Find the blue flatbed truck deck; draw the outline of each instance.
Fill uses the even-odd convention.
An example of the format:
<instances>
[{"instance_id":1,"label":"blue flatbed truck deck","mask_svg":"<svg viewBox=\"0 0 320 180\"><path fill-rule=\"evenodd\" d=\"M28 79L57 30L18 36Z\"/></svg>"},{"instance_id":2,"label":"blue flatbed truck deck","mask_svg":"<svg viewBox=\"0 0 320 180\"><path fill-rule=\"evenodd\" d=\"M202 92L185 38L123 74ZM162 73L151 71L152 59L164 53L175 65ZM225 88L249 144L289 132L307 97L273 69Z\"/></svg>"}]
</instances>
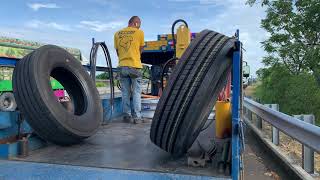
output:
<instances>
[{"instance_id":1,"label":"blue flatbed truck deck","mask_svg":"<svg viewBox=\"0 0 320 180\"><path fill-rule=\"evenodd\" d=\"M134 179L135 177L140 179L137 175L142 174L141 179L149 177L157 179L239 179L240 175L240 170L242 165L240 160L241 146L240 132L242 128L240 124L240 102L240 79L241 75L240 70L240 49L234 52L233 59L233 95L232 100L233 104L232 109L232 171L231 175L224 175L224 173L219 173L217 167L217 160L213 160L213 163L203 168L196 168L187 166L186 156L179 158L175 158L154 146L149 139L150 123L135 126L122 123L112 122L102 127L97 134L80 144L69 147L61 147L50 144L37 150L31 151L29 156L25 158L11 158L16 161L2 161L0 167L0 171L4 173L3 177L9 179L24 179L25 176L31 179L64 179L70 177L68 173L72 174L80 179L100 179ZM16 60L12 59L0 59L0 64L5 65L14 65ZM13 173L16 169L19 173ZM241 46L239 40L237 45ZM216 158L220 157L218 152ZM88 172L92 172L91 177ZM13 169L14 165L17 168ZM105 108L109 107L104 105Z\"/></svg>"},{"instance_id":2,"label":"blue flatbed truck deck","mask_svg":"<svg viewBox=\"0 0 320 180\"><path fill-rule=\"evenodd\" d=\"M230 179L230 177L217 172L217 160L213 161L214 163L202 168L190 167L187 163L187 157L176 158L165 152L151 143L149 136L150 125L151 121L147 120L145 123L136 125L132 124L117 122L112 122L102 127L97 134L91 137L84 142L80 144L68 147L63 147L50 144L43 148L30 152L29 156L25 158L11 158L16 161L10 163L22 162L23 167L32 168L24 163L28 162L35 167L37 166L44 170L49 167L56 169L62 169L66 168L70 170L69 173L81 171L79 169L90 171L105 171L105 174L110 174L111 170L129 175L131 180L131 175L142 175L142 177L164 177L176 179ZM35 178L39 171L33 171ZM113 179L117 176L111 176L107 178ZM104 177L102 172L98 177ZM0 167L1 170L4 166L3 163ZM58 166L60 165L68 165L66 166ZM119 179L123 179L124 175Z\"/></svg>"},{"instance_id":3,"label":"blue flatbed truck deck","mask_svg":"<svg viewBox=\"0 0 320 180\"><path fill-rule=\"evenodd\" d=\"M117 122L113 122L103 126L97 134L81 144L70 147L62 147L51 144L37 150L31 151L29 156L25 158L10 158L10 160L0 160L0 179L10 180L25 179L125 179L136 180L141 179L153 179L157 180L172 179L185 180L183 179L199 180L232 179L218 173L215 166L203 168L188 167L186 163L186 157L176 159L153 145L150 142L148 133L150 122L136 126ZM250 131L246 133L246 150L244 153L244 164L245 168L244 177L247 180L271 180L276 177L266 175L266 173L278 175L282 179L296 179L288 175L286 170L279 165L273 156L267 153L267 148L265 150Z\"/></svg>"}]
</instances>

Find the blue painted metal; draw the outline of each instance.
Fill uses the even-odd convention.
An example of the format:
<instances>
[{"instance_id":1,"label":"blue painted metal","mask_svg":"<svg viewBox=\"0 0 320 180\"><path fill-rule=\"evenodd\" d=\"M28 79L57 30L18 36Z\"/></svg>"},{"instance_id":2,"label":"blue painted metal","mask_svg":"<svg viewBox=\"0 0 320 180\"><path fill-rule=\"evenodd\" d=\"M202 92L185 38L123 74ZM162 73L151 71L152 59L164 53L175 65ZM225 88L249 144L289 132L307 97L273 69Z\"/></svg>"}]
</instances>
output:
<instances>
[{"instance_id":1,"label":"blue painted metal","mask_svg":"<svg viewBox=\"0 0 320 180\"><path fill-rule=\"evenodd\" d=\"M10 144L0 144L0 158L4 158L7 159L9 158L10 150Z\"/></svg>"},{"instance_id":2,"label":"blue painted metal","mask_svg":"<svg viewBox=\"0 0 320 180\"><path fill-rule=\"evenodd\" d=\"M239 40L239 31L238 29L236 33L237 41L236 43L237 49L233 54L232 83L232 178L233 180L237 180L239 179L240 171L240 140L239 135L240 107L240 82L241 74L240 70L241 58L241 44Z\"/></svg>"},{"instance_id":3,"label":"blue painted metal","mask_svg":"<svg viewBox=\"0 0 320 180\"><path fill-rule=\"evenodd\" d=\"M12 123L11 119L12 115L16 115L13 113L0 112L0 130L5 129L6 129L12 126ZM0 134L0 139L1 137L1 132Z\"/></svg>"},{"instance_id":4,"label":"blue painted metal","mask_svg":"<svg viewBox=\"0 0 320 180\"><path fill-rule=\"evenodd\" d=\"M116 120L123 114L122 109L122 100L121 96L116 96L114 99L113 109L112 111L110 100L108 96L109 95L105 95L108 97L102 97L102 104L104 111L103 115L104 117L104 123L108 123L112 121Z\"/></svg>"},{"instance_id":5,"label":"blue painted metal","mask_svg":"<svg viewBox=\"0 0 320 180\"><path fill-rule=\"evenodd\" d=\"M109 69L109 67L100 66L96 66L96 71L107 72ZM81 65L88 71L90 71L91 68L90 65ZM118 68L112 68L113 73L114 72L118 72Z\"/></svg>"},{"instance_id":6,"label":"blue painted metal","mask_svg":"<svg viewBox=\"0 0 320 180\"><path fill-rule=\"evenodd\" d=\"M12 58L0 57L0 66L15 66L18 59Z\"/></svg>"},{"instance_id":7,"label":"blue painted metal","mask_svg":"<svg viewBox=\"0 0 320 180\"><path fill-rule=\"evenodd\" d=\"M0 158L5 159L9 159L15 157L17 157L19 154L19 142L17 141L13 141L15 142L9 142L4 144L0 144ZM33 136L28 139L28 151L32 151L43 147L47 145L47 142L44 141L37 136Z\"/></svg>"},{"instance_id":8,"label":"blue painted metal","mask_svg":"<svg viewBox=\"0 0 320 180\"><path fill-rule=\"evenodd\" d=\"M18 135L19 126L18 125L18 112L0 112L0 123L2 128L0 128L0 140L8 141L8 142L4 144L0 144L0 158L4 158L6 159L17 156L18 154L18 148L19 144L16 140L16 136ZM28 141L29 151L37 149L44 146L45 142L41 140L37 137L33 137L28 139ZM34 131L32 129L26 121L27 120L23 120L21 124L20 130L20 134L30 134Z\"/></svg>"},{"instance_id":9,"label":"blue painted metal","mask_svg":"<svg viewBox=\"0 0 320 180\"><path fill-rule=\"evenodd\" d=\"M181 180L223 180L226 178L219 178L203 176L184 175L167 173L138 171L117 169L101 168L85 167L77 166L61 165L41 163L24 162L10 161L6 161L0 160L0 179L12 180L29 179L44 179L48 180L63 179L103 179L132 180L150 179L157 180L170 180L174 179Z\"/></svg>"},{"instance_id":10,"label":"blue painted metal","mask_svg":"<svg viewBox=\"0 0 320 180\"><path fill-rule=\"evenodd\" d=\"M0 112L0 124L4 127L6 126L6 128L2 128L0 130L0 139L3 139L17 135L18 131L18 112ZM31 133L32 131L31 127L28 124L25 120L24 120L21 125L21 131L20 131L22 134Z\"/></svg>"}]
</instances>

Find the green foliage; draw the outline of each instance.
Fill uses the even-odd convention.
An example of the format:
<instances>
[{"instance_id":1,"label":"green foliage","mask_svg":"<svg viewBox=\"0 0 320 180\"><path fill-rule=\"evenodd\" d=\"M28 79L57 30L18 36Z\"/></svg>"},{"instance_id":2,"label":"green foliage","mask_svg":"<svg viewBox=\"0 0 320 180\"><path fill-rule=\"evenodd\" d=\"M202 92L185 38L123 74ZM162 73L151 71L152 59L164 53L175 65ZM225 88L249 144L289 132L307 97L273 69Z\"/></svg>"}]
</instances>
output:
<instances>
[{"instance_id":1,"label":"green foliage","mask_svg":"<svg viewBox=\"0 0 320 180\"><path fill-rule=\"evenodd\" d=\"M105 82L96 82L96 87L106 87L107 86Z\"/></svg>"},{"instance_id":2,"label":"green foliage","mask_svg":"<svg viewBox=\"0 0 320 180\"><path fill-rule=\"evenodd\" d=\"M143 79L150 79L151 78L150 71L149 67L147 66L143 66L142 71L142 72Z\"/></svg>"},{"instance_id":3,"label":"green foliage","mask_svg":"<svg viewBox=\"0 0 320 180\"><path fill-rule=\"evenodd\" d=\"M269 0L263 0L259 1L255 0L247 0L246 4L250 4L248 5L252 6L256 3L259 3L263 6L269 4Z\"/></svg>"},{"instance_id":4,"label":"green foliage","mask_svg":"<svg viewBox=\"0 0 320 180\"><path fill-rule=\"evenodd\" d=\"M106 72L102 73L98 75L96 75L96 79L109 79L109 73L104 73Z\"/></svg>"},{"instance_id":5,"label":"green foliage","mask_svg":"<svg viewBox=\"0 0 320 180\"><path fill-rule=\"evenodd\" d=\"M260 3L268 8L266 10L267 16L261 21L261 25L270 35L270 37L262 43L264 48L268 55L263 61L268 67L278 63L284 64L285 69L286 67L291 74L299 74L308 71L315 77L320 86L320 65L319 61L320 57L320 0L265 0L261 1L253 0L248 0L247 3L253 5L256 3Z\"/></svg>"},{"instance_id":6,"label":"green foliage","mask_svg":"<svg viewBox=\"0 0 320 180\"><path fill-rule=\"evenodd\" d=\"M311 74L303 72L298 75L294 75L289 72L287 68L282 65L276 65L269 68L259 69L259 78L262 83L256 89L255 95L263 104L276 103L280 105L280 111L290 115L299 114L314 114L317 120L317 124L320 125L320 90L317 85L315 78Z\"/></svg>"},{"instance_id":7,"label":"green foliage","mask_svg":"<svg viewBox=\"0 0 320 180\"><path fill-rule=\"evenodd\" d=\"M296 114L314 114L318 120L317 123L320 124L320 41L320 0L247 0L247 4L251 5L260 4L266 8L266 16L261 22L261 27L267 31L270 35L268 39L262 42L263 48L269 54L261 61L267 66L257 71L258 77L262 83L257 87L255 95L259 98L262 103L276 103L280 105L280 111L291 115Z\"/></svg>"}]
</instances>

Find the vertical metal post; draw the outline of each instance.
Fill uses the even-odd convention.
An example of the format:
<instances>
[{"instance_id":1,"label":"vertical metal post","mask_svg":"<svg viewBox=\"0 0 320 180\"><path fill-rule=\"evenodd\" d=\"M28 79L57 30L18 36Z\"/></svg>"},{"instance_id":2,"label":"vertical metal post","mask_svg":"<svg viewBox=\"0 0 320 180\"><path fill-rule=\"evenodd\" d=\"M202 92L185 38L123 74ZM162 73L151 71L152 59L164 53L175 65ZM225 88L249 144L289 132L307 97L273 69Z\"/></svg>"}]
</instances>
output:
<instances>
[{"instance_id":1,"label":"vertical metal post","mask_svg":"<svg viewBox=\"0 0 320 180\"><path fill-rule=\"evenodd\" d=\"M95 38L92 38L92 44L93 46L95 42Z\"/></svg>"},{"instance_id":2,"label":"vertical metal post","mask_svg":"<svg viewBox=\"0 0 320 180\"><path fill-rule=\"evenodd\" d=\"M308 147L304 145L302 147L302 153L303 169L307 172L313 174L314 172L314 151ZM304 121L311 124L315 124L315 116L313 115L304 115L303 117L303 121Z\"/></svg>"},{"instance_id":3,"label":"vertical metal post","mask_svg":"<svg viewBox=\"0 0 320 180\"><path fill-rule=\"evenodd\" d=\"M243 115L248 118L248 109L244 107L243 108Z\"/></svg>"},{"instance_id":4,"label":"vertical metal post","mask_svg":"<svg viewBox=\"0 0 320 180\"><path fill-rule=\"evenodd\" d=\"M261 130L262 130L262 119L258 116L256 114L256 127ZM256 101L260 103L260 99L256 99L258 100Z\"/></svg>"},{"instance_id":5,"label":"vertical metal post","mask_svg":"<svg viewBox=\"0 0 320 180\"><path fill-rule=\"evenodd\" d=\"M272 140L273 144L277 145L277 147L280 143L279 142L279 130L276 128L272 126ZM264 105L274 110L279 111L279 104L266 104Z\"/></svg>"},{"instance_id":6,"label":"vertical metal post","mask_svg":"<svg viewBox=\"0 0 320 180\"><path fill-rule=\"evenodd\" d=\"M276 145L278 146L280 144L279 141L279 130L277 128L273 127L272 128L272 142ZM277 104L273 104L272 103L271 108L277 111L279 111L279 105Z\"/></svg>"},{"instance_id":7,"label":"vertical metal post","mask_svg":"<svg viewBox=\"0 0 320 180\"><path fill-rule=\"evenodd\" d=\"M262 119L258 116L256 116L257 120L256 118L256 123L257 129L258 127L261 131L262 127Z\"/></svg>"},{"instance_id":8,"label":"vertical metal post","mask_svg":"<svg viewBox=\"0 0 320 180\"><path fill-rule=\"evenodd\" d=\"M249 109L248 112L248 118L251 122L253 120L252 117L252 113Z\"/></svg>"},{"instance_id":9,"label":"vertical metal post","mask_svg":"<svg viewBox=\"0 0 320 180\"><path fill-rule=\"evenodd\" d=\"M252 119L252 115L251 111L243 106L244 115L250 122Z\"/></svg>"},{"instance_id":10,"label":"vertical metal post","mask_svg":"<svg viewBox=\"0 0 320 180\"><path fill-rule=\"evenodd\" d=\"M308 147L303 145L302 146L302 166L305 171L311 174L315 173L314 172L314 151ZM315 124L315 119L314 115L295 115L292 117L294 117L301 120L311 124Z\"/></svg>"},{"instance_id":11,"label":"vertical metal post","mask_svg":"<svg viewBox=\"0 0 320 180\"><path fill-rule=\"evenodd\" d=\"M240 116L239 112L240 108L240 74L241 48L241 44L239 40L239 30L237 30L236 35L238 41L236 42L236 46L237 50L233 53L233 60L232 65L233 63L232 72L232 103L232 178L233 180L237 180L239 179L240 171L240 140L239 133L240 135L239 124Z\"/></svg>"}]
</instances>

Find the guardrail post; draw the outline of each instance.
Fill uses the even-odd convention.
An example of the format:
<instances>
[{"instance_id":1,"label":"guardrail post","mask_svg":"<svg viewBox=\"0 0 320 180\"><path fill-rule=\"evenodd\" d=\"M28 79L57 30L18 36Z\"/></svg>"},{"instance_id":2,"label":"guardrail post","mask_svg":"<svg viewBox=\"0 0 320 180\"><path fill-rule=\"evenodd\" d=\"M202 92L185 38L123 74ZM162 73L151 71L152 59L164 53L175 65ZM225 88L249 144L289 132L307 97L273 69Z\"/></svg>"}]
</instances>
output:
<instances>
[{"instance_id":1,"label":"guardrail post","mask_svg":"<svg viewBox=\"0 0 320 180\"><path fill-rule=\"evenodd\" d=\"M302 166L305 171L311 174L315 173L314 172L314 151L310 148L304 145L302 145ZM300 115L300 119L306 122L311 124L315 124L315 116L311 114L309 115Z\"/></svg>"},{"instance_id":2,"label":"guardrail post","mask_svg":"<svg viewBox=\"0 0 320 180\"><path fill-rule=\"evenodd\" d=\"M277 145L278 147L279 143L279 130L276 128L272 126L272 140L273 144ZM264 105L274 110L279 111L279 104L266 104Z\"/></svg>"},{"instance_id":3,"label":"guardrail post","mask_svg":"<svg viewBox=\"0 0 320 180\"><path fill-rule=\"evenodd\" d=\"M257 128L262 129L262 119L258 116L256 116L257 120L256 118L256 124Z\"/></svg>"},{"instance_id":4,"label":"guardrail post","mask_svg":"<svg viewBox=\"0 0 320 180\"><path fill-rule=\"evenodd\" d=\"M250 110L251 110L253 114L257 114L259 116L265 121L269 123L273 126L278 128L280 131L284 132L289 136L303 144L309 147L316 152L320 152L320 145L319 141L320 137L320 127L318 126L307 123L288 115L278 111L273 110L254 101L244 97L244 106Z\"/></svg>"},{"instance_id":5,"label":"guardrail post","mask_svg":"<svg viewBox=\"0 0 320 180\"><path fill-rule=\"evenodd\" d=\"M247 110L247 116L250 121L252 121L252 113L248 108Z\"/></svg>"}]
</instances>

